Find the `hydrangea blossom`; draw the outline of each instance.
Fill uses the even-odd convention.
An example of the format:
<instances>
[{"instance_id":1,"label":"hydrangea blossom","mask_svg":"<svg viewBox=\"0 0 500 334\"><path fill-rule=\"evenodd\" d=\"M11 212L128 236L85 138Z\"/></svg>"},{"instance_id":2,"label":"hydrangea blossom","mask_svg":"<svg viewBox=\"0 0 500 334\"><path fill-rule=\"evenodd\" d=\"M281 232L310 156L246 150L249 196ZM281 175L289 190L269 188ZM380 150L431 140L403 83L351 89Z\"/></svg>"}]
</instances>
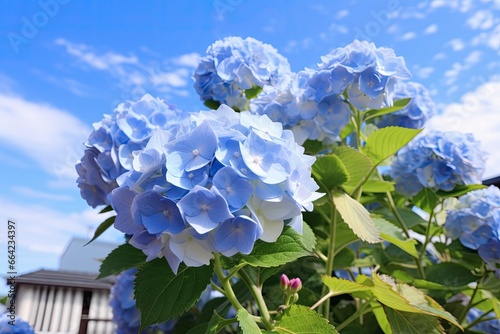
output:
<instances>
[{"instance_id":1,"label":"hydrangea blossom","mask_svg":"<svg viewBox=\"0 0 500 334\"><path fill-rule=\"evenodd\" d=\"M425 187L436 191L440 190L449 191L453 190L455 186L480 183L485 166L484 154L479 147L479 142L475 141L472 135L455 132L431 131L425 134L420 135L399 151L392 163L390 174L396 183L396 190L406 196L410 197L416 194Z\"/></svg>"},{"instance_id":2,"label":"hydrangea blossom","mask_svg":"<svg viewBox=\"0 0 500 334\"><path fill-rule=\"evenodd\" d=\"M10 318L9 313L5 313L0 316L0 333L5 334L35 334L34 329L25 321L17 316L16 315L15 319ZM14 325L11 324L13 321Z\"/></svg>"},{"instance_id":3,"label":"hydrangea blossom","mask_svg":"<svg viewBox=\"0 0 500 334\"><path fill-rule=\"evenodd\" d=\"M291 76L290 80L284 80L280 85L266 86L261 94L251 101L250 110L255 113L268 115L272 120L282 122L285 128L292 129L299 144L303 143L307 139L319 140L329 144L337 140L341 130L349 123L351 114L349 102L358 109L379 108L392 105L394 83L399 79L406 79L410 77L402 57L397 57L392 49L384 48L376 48L373 43L356 41L343 48L337 48L327 55L323 57L318 70L308 69L303 70Z\"/></svg>"},{"instance_id":4,"label":"hydrangea blossom","mask_svg":"<svg viewBox=\"0 0 500 334\"><path fill-rule=\"evenodd\" d=\"M110 304L113 315L113 322L117 325L116 334L135 334L139 333L140 321L140 311L136 307L136 302L134 298L134 289L133 291L136 269L135 268L123 272L116 277L115 283L111 289ZM169 322L151 326L140 333L172 333L175 321L169 321Z\"/></svg>"},{"instance_id":5,"label":"hydrangea blossom","mask_svg":"<svg viewBox=\"0 0 500 334\"><path fill-rule=\"evenodd\" d=\"M470 328L473 330L481 332L488 334L495 334L500 333L500 320L496 316L496 315L493 311L484 317L491 319L477 324ZM480 317L484 315L484 312L477 308L471 308L468 313L466 318L469 323L473 322Z\"/></svg>"},{"instance_id":6,"label":"hydrangea blossom","mask_svg":"<svg viewBox=\"0 0 500 334\"><path fill-rule=\"evenodd\" d=\"M462 244L469 248L477 250L480 256L491 269L496 270L496 275L500 278L500 189L494 186L488 188L470 192L460 198L454 209L447 212L445 227L448 236L454 239L459 238Z\"/></svg>"},{"instance_id":7,"label":"hydrangea blossom","mask_svg":"<svg viewBox=\"0 0 500 334\"><path fill-rule=\"evenodd\" d=\"M406 107L394 113L383 115L376 122L377 127L398 126L417 129L423 127L427 120L435 114L435 105L427 89L422 85L418 83L410 81L396 81L392 95L392 99L395 100L406 98L411 98L411 100Z\"/></svg>"},{"instance_id":8,"label":"hydrangea blossom","mask_svg":"<svg viewBox=\"0 0 500 334\"><path fill-rule=\"evenodd\" d=\"M373 43L355 40L344 48L335 49L325 56L321 57L322 63L319 64L318 81L322 83L319 87L326 93L342 94L345 89L350 101L357 109L377 109L392 105L392 93L395 82L399 79L409 79L411 76L402 57L396 55L393 49L382 47L377 48Z\"/></svg>"},{"instance_id":9,"label":"hydrangea blossom","mask_svg":"<svg viewBox=\"0 0 500 334\"><path fill-rule=\"evenodd\" d=\"M272 122L267 116L254 115L247 112L238 113L223 104L218 110L204 111L192 116L189 126L156 132L144 149L136 154L132 163L132 170L121 175L117 181L121 186L110 193L109 199L117 214L114 226L121 231L131 235L130 244L142 250L149 260L164 256L175 273L182 261L188 266L201 266L209 263L215 251L229 257L235 253L250 254L257 239L273 243L281 234L286 224L301 232L303 210L313 210L312 202L323 194L316 193L318 186L311 177L311 167L315 159L304 154L304 149L296 143L291 130L283 130L281 124Z\"/></svg>"},{"instance_id":10,"label":"hydrangea blossom","mask_svg":"<svg viewBox=\"0 0 500 334\"><path fill-rule=\"evenodd\" d=\"M81 160L76 166L78 177L77 181L82 197L94 208L100 205L108 204L107 195L118 186L116 182L117 177L127 171L132 169L132 164L134 152L143 148L156 129L167 129L175 124L182 124L183 119L187 119L187 114L146 93L139 101L127 101L119 105L111 115L105 115L101 121L93 124L93 130L85 143L86 149Z\"/></svg>"},{"instance_id":11,"label":"hydrangea blossom","mask_svg":"<svg viewBox=\"0 0 500 334\"><path fill-rule=\"evenodd\" d=\"M202 100L214 100L241 110L248 110L248 99L244 93L251 89L268 85L275 85L284 80L291 71L288 61L271 46L249 37L245 39L238 37L228 37L217 41L208 47L206 56L201 59L195 72L195 88Z\"/></svg>"}]
</instances>

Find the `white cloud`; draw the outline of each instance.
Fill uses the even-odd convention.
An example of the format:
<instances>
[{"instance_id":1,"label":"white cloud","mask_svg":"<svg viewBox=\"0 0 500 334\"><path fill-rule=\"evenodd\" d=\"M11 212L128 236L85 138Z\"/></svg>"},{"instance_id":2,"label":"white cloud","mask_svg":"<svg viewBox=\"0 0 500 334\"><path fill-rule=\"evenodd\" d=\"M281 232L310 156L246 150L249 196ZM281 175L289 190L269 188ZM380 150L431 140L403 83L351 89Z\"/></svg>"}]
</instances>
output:
<instances>
[{"instance_id":1,"label":"white cloud","mask_svg":"<svg viewBox=\"0 0 500 334\"><path fill-rule=\"evenodd\" d=\"M53 201L71 201L75 198L71 197L73 196L67 195L48 193L27 187L21 186L14 186L10 188L14 192L28 198L32 198Z\"/></svg>"},{"instance_id":2,"label":"white cloud","mask_svg":"<svg viewBox=\"0 0 500 334\"><path fill-rule=\"evenodd\" d=\"M487 30L491 28L495 25L498 20L495 19L494 15L491 11L487 10L479 10L473 14L467 21L467 23L471 28L476 29Z\"/></svg>"},{"instance_id":3,"label":"white cloud","mask_svg":"<svg viewBox=\"0 0 500 334\"><path fill-rule=\"evenodd\" d=\"M349 11L345 9L343 10L341 10L337 13L336 18L338 20L339 20L349 15Z\"/></svg>"},{"instance_id":4,"label":"white cloud","mask_svg":"<svg viewBox=\"0 0 500 334\"><path fill-rule=\"evenodd\" d=\"M446 84L449 85L450 85L455 82L461 72L466 69L463 65L457 62L455 62L452 66L452 68L446 71L445 70L444 76L446 79Z\"/></svg>"},{"instance_id":5,"label":"white cloud","mask_svg":"<svg viewBox=\"0 0 500 334\"><path fill-rule=\"evenodd\" d=\"M480 33L475 37L474 37L472 41L472 45L485 45L489 47L494 50L500 50L500 25L497 25L495 28L489 31Z\"/></svg>"},{"instance_id":6,"label":"white cloud","mask_svg":"<svg viewBox=\"0 0 500 334\"><path fill-rule=\"evenodd\" d=\"M0 94L0 138L3 144L20 150L34 161L39 168L61 179L71 179L73 182L77 175L73 165L83 155L83 148L82 144L90 132L90 128L80 120L68 112L47 104L28 101L18 96L4 94Z\"/></svg>"},{"instance_id":7,"label":"white cloud","mask_svg":"<svg viewBox=\"0 0 500 334\"><path fill-rule=\"evenodd\" d=\"M448 45L450 45L454 51L459 51L463 49L464 49L465 46L462 40L458 38L454 39L453 39L448 42Z\"/></svg>"},{"instance_id":8,"label":"white cloud","mask_svg":"<svg viewBox=\"0 0 500 334\"><path fill-rule=\"evenodd\" d=\"M429 77L435 70L433 67L424 67L420 68L417 68L415 71L415 75L420 78L423 79L425 79Z\"/></svg>"},{"instance_id":9,"label":"white cloud","mask_svg":"<svg viewBox=\"0 0 500 334\"><path fill-rule=\"evenodd\" d=\"M118 85L121 91L130 92L134 92L134 96L140 93L149 92L153 94L160 92L169 94L184 95L186 91L183 88L187 87L191 83L190 78L199 61L200 55L196 53L189 53L173 58L150 62L146 65L134 54L125 55L114 52L100 52L96 51L91 47L84 44L77 44L61 38L55 40L56 45L64 47L66 52L73 57L79 62L96 70L104 72L117 79ZM73 84L69 86L74 90L74 93L78 93L80 87ZM154 54L154 52L147 50L149 55Z\"/></svg>"},{"instance_id":10,"label":"white cloud","mask_svg":"<svg viewBox=\"0 0 500 334\"><path fill-rule=\"evenodd\" d=\"M99 215L97 211L89 208L79 212L78 211L65 213L40 205L25 203L17 203L5 198L0 198L1 218L4 222L11 218L15 221L18 246L18 272L24 272L34 270L41 266L53 268L57 267L59 257L72 236L77 236L90 239L101 222L109 216L108 214ZM98 239L113 242L119 242L124 236L112 227ZM0 233L0 244L6 244L5 233Z\"/></svg>"},{"instance_id":11,"label":"white cloud","mask_svg":"<svg viewBox=\"0 0 500 334\"><path fill-rule=\"evenodd\" d=\"M471 66L479 62L481 57L482 53L481 51L475 50L476 51L472 51L464 60L467 65Z\"/></svg>"},{"instance_id":12,"label":"white cloud","mask_svg":"<svg viewBox=\"0 0 500 334\"><path fill-rule=\"evenodd\" d=\"M436 24L432 24L428 26L424 31L425 34L432 34L436 32L437 32L438 29L438 25Z\"/></svg>"},{"instance_id":13,"label":"white cloud","mask_svg":"<svg viewBox=\"0 0 500 334\"><path fill-rule=\"evenodd\" d=\"M410 40L416 38L416 36L417 36L415 32L408 32L403 35L402 35L400 39L403 41Z\"/></svg>"},{"instance_id":14,"label":"white cloud","mask_svg":"<svg viewBox=\"0 0 500 334\"><path fill-rule=\"evenodd\" d=\"M445 59L447 57L445 53L441 52L439 53L438 53L433 56L433 60L438 60Z\"/></svg>"},{"instance_id":15,"label":"white cloud","mask_svg":"<svg viewBox=\"0 0 500 334\"><path fill-rule=\"evenodd\" d=\"M500 118L497 111L500 110L500 82L496 81L490 81L479 86L476 90L466 93L461 99L460 103L453 103L445 107L443 113L430 119L426 126L427 129L437 129L447 131L458 131L466 133L472 133L476 140L481 141L481 148L488 153L486 168L484 178L494 177L500 175L500 152L498 149L498 129L500 129Z\"/></svg>"},{"instance_id":16,"label":"white cloud","mask_svg":"<svg viewBox=\"0 0 500 334\"><path fill-rule=\"evenodd\" d=\"M432 0L430 4L430 9L435 9L441 7L446 7L450 8L454 10L457 10L463 13L467 12L473 8L473 0Z\"/></svg>"}]
</instances>

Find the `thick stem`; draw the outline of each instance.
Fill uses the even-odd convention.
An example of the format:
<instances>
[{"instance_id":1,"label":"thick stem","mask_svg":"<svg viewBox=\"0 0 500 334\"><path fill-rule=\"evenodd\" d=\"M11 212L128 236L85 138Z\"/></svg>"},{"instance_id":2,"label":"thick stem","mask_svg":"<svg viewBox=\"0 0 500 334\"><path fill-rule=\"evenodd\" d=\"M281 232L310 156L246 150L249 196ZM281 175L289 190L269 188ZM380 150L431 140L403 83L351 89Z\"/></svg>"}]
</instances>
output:
<instances>
[{"instance_id":1,"label":"thick stem","mask_svg":"<svg viewBox=\"0 0 500 334\"><path fill-rule=\"evenodd\" d=\"M313 310L323 303L323 302L327 300L334 295L332 292L330 292L325 295L312 306L311 305L310 309Z\"/></svg>"},{"instance_id":2,"label":"thick stem","mask_svg":"<svg viewBox=\"0 0 500 334\"><path fill-rule=\"evenodd\" d=\"M230 282L230 278L226 277L223 272L219 254L214 253L214 270L221 284L224 291L224 294L236 310L237 311L244 308L243 307L238 300L231 286Z\"/></svg>"},{"instance_id":3,"label":"thick stem","mask_svg":"<svg viewBox=\"0 0 500 334\"><path fill-rule=\"evenodd\" d=\"M244 270L241 270L239 273L240 278L242 279L249 289L252 294L260 312L262 322L267 329L268 330L272 330L274 326L272 324L270 315L266 304L262 295L261 288L256 286L256 285Z\"/></svg>"},{"instance_id":4,"label":"thick stem","mask_svg":"<svg viewBox=\"0 0 500 334\"><path fill-rule=\"evenodd\" d=\"M480 278L480 279L473 291L469 301L466 306L461 313L457 320L457 322L461 325L464 320L465 319L468 312L473 305L473 301L476 295L480 289L480 287L483 283L485 277L484 276ZM454 327L450 330L450 334L453 334L458 331L458 327Z\"/></svg>"},{"instance_id":5,"label":"thick stem","mask_svg":"<svg viewBox=\"0 0 500 334\"><path fill-rule=\"evenodd\" d=\"M331 204L332 207L331 212L330 231L329 235L330 241L329 243L327 259L325 271L326 275L331 276L332 274L335 255L336 228L337 218L337 211L332 199ZM323 304L323 316L327 319L329 319L330 308L330 304L328 298ZM328 288L324 285L322 290L322 295L326 295L328 292Z\"/></svg>"},{"instance_id":6,"label":"thick stem","mask_svg":"<svg viewBox=\"0 0 500 334\"><path fill-rule=\"evenodd\" d=\"M419 272L422 279L425 279L425 272L422 270L420 270L421 266L422 259L426 252L427 245L429 244L431 238L430 236L430 232L432 223L434 216L434 210L431 210L427 224L426 232L424 242L420 251L418 259L418 264L420 264L419 268Z\"/></svg>"}]
</instances>

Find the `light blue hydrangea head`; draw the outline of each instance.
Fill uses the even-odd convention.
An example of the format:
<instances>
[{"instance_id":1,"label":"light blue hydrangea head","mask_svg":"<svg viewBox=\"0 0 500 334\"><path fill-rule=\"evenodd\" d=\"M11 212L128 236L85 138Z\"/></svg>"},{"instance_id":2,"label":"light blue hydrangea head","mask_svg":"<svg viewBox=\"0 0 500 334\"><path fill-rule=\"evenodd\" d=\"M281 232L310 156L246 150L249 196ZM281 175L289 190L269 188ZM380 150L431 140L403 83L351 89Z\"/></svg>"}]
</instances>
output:
<instances>
[{"instance_id":1,"label":"light blue hydrangea head","mask_svg":"<svg viewBox=\"0 0 500 334\"><path fill-rule=\"evenodd\" d=\"M227 37L214 43L207 48L207 55L200 60L194 76L195 84L194 86L202 101L213 100L241 110L248 110L248 99L245 92L267 85L278 85L291 71L287 59L281 55L271 46L249 37L245 39L238 37Z\"/></svg>"},{"instance_id":2,"label":"light blue hydrangea head","mask_svg":"<svg viewBox=\"0 0 500 334\"><path fill-rule=\"evenodd\" d=\"M445 224L447 235L453 239L459 238L462 244L468 248L475 249L490 268L496 271L497 276L500 276L500 189L494 186L491 186L487 188L470 192L460 198L454 209L447 211L446 223Z\"/></svg>"},{"instance_id":3,"label":"light blue hydrangea head","mask_svg":"<svg viewBox=\"0 0 500 334\"><path fill-rule=\"evenodd\" d=\"M285 226L290 226L301 232L302 222L302 210L313 210L312 202L322 195L316 192L318 186L311 177L311 167L315 159L304 154L304 149L295 142L293 134L290 130L283 130L282 124L273 122L267 117L244 112L238 113L223 104L218 110L204 111L192 115L189 126L155 132L144 149L136 154L132 163L133 169L119 177L117 181L121 186L110 193L109 200L117 213L115 227L121 231L131 235L130 244L142 250L150 259L164 256L175 273L182 261L189 266L201 266L209 263L215 251L229 257L237 253L250 254L257 239L272 243L280 236Z\"/></svg>"},{"instance_id":4,"label":"light blue hydrangea head","mask_svg":"<svg viewBox=\"0 0 500 334\"><path fill-rule=\"evenodd\" d=\"M113 317L113 322L117 326L116 331L117 334L135 334L139 333L140 321L140 311L136 307L136 302L134 298L134 289L133 291L136 269L134 268L123 272L116 277L115 283L111 289L110 301L110 305L112 309ZM169 321L169 322L151 326L140 333L163 333L165 334L172 333L176 321Z\"/></svg>"},{"instance_id":5,"label":"light blue hydrangea head","mask_svg":"<svg viewBox=\"0 0 500 334\"><path fill-rule=\"evenodd\" d=\"M427 89L422 85L418 83L409 81L397 81L394 88L392 99L395 100L406 98L411 98L411 100L406 107L394 113L383 115L376 122L377 127L396 126L418 129L423 127L428 119L436 113L435 105Z\"/></svg>"},{"instance_id":6,"label":"light blue hydrangea head","mask_svg":"<svg viewBox=\"0 0 500 334\"><path fill-rule=\"evenodd\" d=\"M9 313L5 313L0 315L0 333L5 334L35 334L34 329L24 320L20 318L16 315L11 317Z\"/></svg>"},{"instance_id":7,"label":"light blue hydrangea head","mask_svg":"<svg viewBox=\"0 0 500 334\"><path fill-rule=\"evenodd\" d=\"M396 190L407 197L412 197L425 187L436 191L440 190L451 191L458 185L476 184L481 182L485 166L484 153L480 148L479 142L475 141L472 135L455 132L430 131L424 134L419 135L397 153L392 163L390 173L396 184Z\"/></svg>"},{"instance_id":8,"label":"light blue hydrangea head","mask_svg":"<svg viewBox=\"0 0 500 334\"><path fill-rule=\"evenodd\" d=\"M350 44L345 47L335 49L326 56L321 57L322 62L318 64L320 71L329 80L321 80L324 84L323 89L326 92L331 92L337 94L341 94L346 90L350 102L358 109L378 109L392 105L392 94L395 82L400 79L409 79L411 76L402 57L396 55L393 49L382 47L377 48L373 43L355 40Z\"/></svg>"},{"instance_id":9,"label":"light blue hydrangea head","mask_svg":"<svg viewBox=\"0 0 500 334\"><path fill-rule=\"evenodd\" d=\"M85 143L86 149L82 158L76 166L78 177L77 182L82 196L90 206L95 207L100 205L109 204L107 197L111 190L117 187L116 179L125 172L132 169L132 163L135 151L143 149L156 129L168 129L175 126L179 126L187 121L189 114L146 93L139 101L127 101L119 105L111 115L105 115L102 121L93 124L93 130Z\"/></svg>"},{"instance_id":10,"label":"light blue hydrangea head","mask_svg":"<svg viewBox=\"0 0 500 334\"><path fill-rule=\"evenodd\" d=\"M485 319L491 319L479 323L471 328L472 330L488 334L495 334L500 333L500 321L497 317L495 313L492 311L486 315L485 314ZM468 313L466 317L468 323L470 324L480 317L484 316L484 312L477 308L471 308Z\"/></svg>"}]
</instances>

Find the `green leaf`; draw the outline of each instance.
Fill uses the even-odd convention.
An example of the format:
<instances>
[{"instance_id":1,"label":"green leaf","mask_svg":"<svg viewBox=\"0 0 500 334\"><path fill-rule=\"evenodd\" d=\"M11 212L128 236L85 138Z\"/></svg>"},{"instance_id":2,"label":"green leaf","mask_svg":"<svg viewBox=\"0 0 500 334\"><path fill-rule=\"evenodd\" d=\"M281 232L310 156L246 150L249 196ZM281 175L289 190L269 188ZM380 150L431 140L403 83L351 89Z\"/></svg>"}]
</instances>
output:
<instances>
[{"instance_id":1,"label":"green leaf","mask_svg":"<svg viewBox=\"0 0 500 334\"><path fill-rule=\"evenodd\" d=\"M426 280L433 282L439 283L446 286L454 287L458 287L463 286L475 281L477 279L469 270L462 266L458 264L450 262L446 262L442 263L434 264L426 268L425 273Z\"/></svg>"},{"instance_id":2,"label":"green leaf","mask_svg":"<svg viewBox=\"0 0 500 334\"><path fill-rule=\"evenodd\" d=\"M370 305L380 327L384 333L385 334L393 334L392 328L390 326L389 322L385 313L383 305L375 300L371 300L373 301L370 301Z\"/></svg>"},{"instance_id":3,"label":"green leaf","mask_svg":"<svg viewBox=\"0 0 500 334\"><path fill-rule=\"evenodd\" d=\"M434 300L431 297L427 296L421 291L416 288L406 284L397 284L396 286L398 291L402 296L408 300L410 304L427 314L439 317L448 321L461 329L462 328L455 318L451 314L447 312Z\"/></svg>"},{"instance_id":4,"label":"green leaf","mask_svg":"<svg viewBox=\"0 0 500 334\"><path fill-rule=\"evenodd\" d=\"M207 107L213 110L214 110L218 109L221 104L221 103L212 99L207 99L209 100L205 100L203 104Z\"/></svg>"},{"instance_id":5,"label":"green leaf","mask_svg":"<svg viewBox=\"0 0 500 334\"><path fill-rule=\"evenodd\" d=\"M429 290L448 291L463 291L469 289L468 285L463 285L455 287L441 284L422 279L415 279L410 283L415 287L421 289Z\"/></svg>"},{"instance_id":6,"label":"green leaf","mask_svg":"<svg viewBox=\"0 0 500 334\"><path fill-rule=\"evenodd\" d=\"M425 188L418 193L413 197L413 203L420 208L425 211L429 213L432 212L438 203L439 198L436 195L431 189Z\"/></svg>"},{"instance_id":7,"label":"green leaf","mask_svg":"<svg viewBox=\"0 0 500 334\"><path fill-rule=\"evenodd\" d=\"M115 275L125 270L136 267L145 262L146 260L146 255L140 250L127 243L121 245L112 251L105 259L102 263L100 267L100 273L97 279L101 279L111 275Z\"/></svg>"},{"instance_id":8,"label":"green leaf","mask_svg":"<svg viewBox=\"0 0 500 334\"><path fill-rule=\"evenodd\" d=\"M400 149L413 139L421 130L393 126L389 126L378 130L371 135L366 142L365 151L372 161L374 165L377 165L389 157L393 155Z\"/></svg>"},{"instance_id":9,"label":"green leaf","mask_svg":"<svg viewBox=\"0 0 500 334\"><path fill-rule=\"evenodd\" d=\"M309 231L306 232L306 236L305 238L293 229L287 226L286 226L283 232L277 240L276 242L268 243L261 240L257 240L251 254L247 255L237 254L230 258L224 257L223 262L225 268L231 268L241 263L246 263L252 266L265 268L283 265L287 263L292 262L298 258L305 256L312 255L312 249L315 248L311 244L314 239L311 240L311 236Z\"/></svg>"},{"instance_id":10,"label":"green leaf","mask_svg":"<svg viewBox=\"0 0 500 334\"><path fill-rule=\"evenodd\" d=\"M459 185L455 187L452 191L444 191L440 190L436 192L436 195L442 198L457 197L459 197L471 191L478 190L486 188L486 186L481 184L473 184L469 185Z\"/></svg>"},{"instance_id":11,"label":"green leaf","mask_svg":"<svg viewBox=\"0 0 500 334\"><path fill-rule=\"evenodd\" d=\"M101 214L112 211L113 209L111 205L108 205L105 207L100 211L99 210L99 214Z\"/></svg>"},{"instance_id":12,"label":"green leaf","mask_svg":"<svg viewBox=\"0 0 500 334\"><path fill-rule=\"evenodd\" d=\"M96 230L92 239L83 246L85 246L89 244L97 238L103 233L111 226L113 225L115 220L116 216L114 216L107 218L105 221L100 224ZM99 212L102 213L102 212L103 211Z\"/></svg>"},{"instance_id":13,"label":"green leaf","mask_svg":"<svg viewBox=\"0 0 500 334\"><path fill-rule=\"evenodd\" d=\"M176 276L172 271L165 259L155 259L140 266L136 274L134 293L137 307L140 311L141 315L141 330L153 324L165 322L174 318L183 313L194 305L208 285L213 275L213 266L188 267L181 263Z\"/></svg>"},{"instance_id":14,"label":"green leaf","mask_svg":"<svg viewBox=\"0 0 500 334\"><path fill-rule=\"evenodd\" d=\"M398 334L445 334L444 330L439 323L438 318L424 314L404 312L384 306L384 310L393 333Z\"/></svg>"},{"instance_id":15,"label":"green leaf","mask_svg":"<svg viewBox=\"0 0 500 334\"><path fill-rule=\"evenodd\" d=\"M316 238L314 232L311 228L307 223L303 222L302 235L302 244L303 244L305 248L311 252L313 252L316 246Z\"/></svg>"},{"instance_id":16,"label":"green leaf","mask_svg":"<svg viewBox=\"0 0 500 334\"><path fill-rule=\"evenodd\" d=\"M245 90L245 95L247 99L251 99L256 97L259 95L263 88L259 86L255 85L252 88Z\"/></svg>"},{"instance_id":17,"label":"green leaf","mask_svg":"<svg viewBox=\"0 0 500 334\"><path fill-rule=\"evenodd\" d=\"M324 147L323 143L317 140L315 140L307 139L302 146L304 147L306 153L310 155L315 155L322 151L324 148Z\"/></svg>"},{"instance_id":18,"label":"green leaf","mask_svg":"<svg viewBox=\"0 0 500 334\"><path fill-rule=\"evenodd\" d=\"M355 131L355 128L353 124L351 123L349 123L341 130L339 135L341 139L344 139L348 137L351 133Z\"/></svg>"},{"instance_id":19,"label":"green leaf","mask_svg":"<svg viewBox=\"0 0 500 334\"><path fill-rule=\"evenodd\" d=\"M381 241L378 231L376 228L374 223L365 207L355 200L346 194L335 193L333 196L333 201L342 218L346 223L360 239L369 243L376 243Z\"/></svg>"},{"instance_id":20,"label":"green leaf","mask_svg":"<svg viewBox=\"0 0 500 334\"><path fill-rule=\"evenodd\" d=\"M334 327L328 323L328 321L316 312L302 305L292 305L291 307L287 308L279 321L277 321L274 330L274 332L281 334L338 334Z\"/></svg>"},{"instance_id":21,"label":"green leaf","mask_svg":"<svg viewBox=\"0 0 500 334\"><path fill-rule=\"evenodd\" d=\"M332 296L334 296L351 293L359 291L366 291L371 289L370 287L363 285L347 280L329 276L323 274L322 279L323 283L328 287Z\"/></svg>"},{"instance_id":22,"label":"green leaf","mask_svg":"<svg viewBox=\"0 0 500 334\"><path fill-rule=\"evenodd\" d=\"M369 110L364 113L364 120L365 122L373 118L398 111L402 109L407 106L411 99L409 98L405 98L394 101L394 102L392 107L390 107L379 109L373 109Z\"/></svg>"},{"instance_id":23,"label":"green leaf","mask_svg":"<svg viewBox=\"0 0 500 334\"><path fill-rule=\"evenodd\" d=\"M215 310L208 324L207 329L207 334L216 334L220 332L222 328L226 326L227 324L227 320L219 315Z\"/></svg>"},{"instance_id":24,"label":"green leaf","mask_svg":"<svg viewBox=\"0 0 500 334\"><path fill-rule=\"evenodd\" d=\"M393 285L390 284L381 279L380 275L373 273L372 277L372 281L374 285L371 290L374 295L379 302L391 308L396 309L401 311L419 313L424 313L409 303L410 302L399 293L393 289ZM387 276L381 276L384 278Z\"/></svg>"},{"instance_id":25,"label":"green leaf","mask_svg":"<svg viewBox=\"0 0 500 334\"><path fill-rule=\"evenodd\" d=\"M379 232L382 239L391 243L402 250L414 257L418 258L419 255L415 247L417 241L413 239L407 239L404 234L402 230L390 222L384 219L378 217L374 217L373 220Z\"/></svg>"},{"instance_id":26,"label":"green leaf","mask_svg":"<svg viewBox=\"0 0 500 334\"><path fill-rule=\"evenodd\" d=\"M349 174L345 167L340 158L334 155L326 155L324 156L320 156L315 162L312 167L312 174L315 178L318 183L323 187L325 191L330 191L341 185L345 183L349 180Z\"/></svg>"},{"instance_id":27,"label":"green leaf","mask_svg":"<svg viewBox=\"0 0 500 334\"><path fill-rule=\"evenodd\" d=\"M367 180L363 185L363 190L364 192L375 193L384 193L394 191L394 182L385 181L373 180Z\"/></svg>"},{"instance_id":28,"label":"green leaf","mask_svg":"<svg viewBox=\"0 0 500 334\"><path fill-rule=\"evenodd\" d=\"M243 334L259 334L261 333L260 329L257 324L253 319L246 309L240 309L237 313L237 318L239 322L239 325L242 330Z\"/></svg>"},{"instance_id":29,"label":"green leaf","mask_svg":"<svg viewBox=\"0 0 500 334\"><path fill-rule=\"evenodd\" d=\"M372 164L369 158L363 154L356 150L350 147L342 146L335 148L334 153L338 158L339 157L346 169L349 174L349 180L344 184L342 186L346 192L350 193L361 183L363 179L368 177L368 174L372 168Z\"/></svg>"}]
</instances>

